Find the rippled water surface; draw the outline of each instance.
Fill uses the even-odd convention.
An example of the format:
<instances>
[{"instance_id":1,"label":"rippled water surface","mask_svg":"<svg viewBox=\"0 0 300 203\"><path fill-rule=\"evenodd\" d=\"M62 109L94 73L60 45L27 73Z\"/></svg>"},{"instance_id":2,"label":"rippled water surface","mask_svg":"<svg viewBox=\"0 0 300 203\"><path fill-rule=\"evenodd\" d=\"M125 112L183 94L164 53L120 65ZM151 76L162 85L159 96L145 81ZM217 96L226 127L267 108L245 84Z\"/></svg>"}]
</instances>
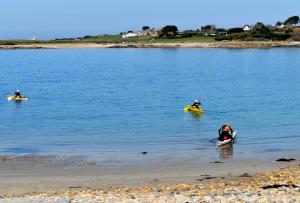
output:
<instances>
[{"instance_id":1,"label":"rippled water surface","mask_svg":"<svg viewBox=\"0 0 300 203\"><path fill-rule=\"evenodd\" d=\"M165 153L174 154L198 153L205 158L230 155L264 154L299 150L300 140L300 49L288 49L114 49L72 49L50 50L24 50L0 51L0 67L1 71L0 82L0 134L1 138L0 153L5 154L35 153L82 154L104 157L117 153L125 155L135 154L145 151L155 154ZM217 136L217 129L224 123L230 123L238 132L238 140L232 147L219 154L215 148L215 144L209 141ZM183 107L196 98L201 98L205 112L202 116L198 117L190 113L183 113ZM30 98L27 102L8 102L5 98L17 88L22 90L23 94Z\"/></svg>"}]
</instances>

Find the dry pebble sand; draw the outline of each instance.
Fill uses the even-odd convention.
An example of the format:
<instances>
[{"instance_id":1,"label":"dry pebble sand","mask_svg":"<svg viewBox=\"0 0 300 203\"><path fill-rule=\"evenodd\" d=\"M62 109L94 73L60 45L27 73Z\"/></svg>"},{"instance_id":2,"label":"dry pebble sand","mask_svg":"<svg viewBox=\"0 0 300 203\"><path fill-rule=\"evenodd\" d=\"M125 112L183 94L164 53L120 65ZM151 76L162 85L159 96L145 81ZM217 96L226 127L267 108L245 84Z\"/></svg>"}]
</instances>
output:
<instances>
[{"instance_id":1,"label":"dry pebble sand","mask_svg":"<svg viewBox=\"0 0 300 203\"><path fill-rule=\"evenodd\" d=\"M221 177L207 180L206 178L200 179L198 183L190 184L159 185L153 186L147 186L136 188L113 188L105 190L70 191L66 192L61 192L33 193L18 197L1 196L0 203L23 202L21 203L37 202L76 203L117 202L130 203L171 202L169 203L178 202L235 202L300 202L300 166L296 165L270 172L264 173L259 173L251 175L247 174L243 174L238 177Z\"/></svg>"},{"instance_id":2,"label":"dry pebble sand","mask_svg":"<svg viewBox=\"0 0 300 203\"><path fill-rule=\"evenodd\" d=\"M300 47L300 41L223 41L221 42L191 42L179 43L175 42L169 43L100 43L90 42L56 43L42 43L44 42L36 43L31 43L8 45L0 45L0 49L57 49L64 48L62 49L69 48L263 48L286 47Z\"/></svg>"}]
</instances>

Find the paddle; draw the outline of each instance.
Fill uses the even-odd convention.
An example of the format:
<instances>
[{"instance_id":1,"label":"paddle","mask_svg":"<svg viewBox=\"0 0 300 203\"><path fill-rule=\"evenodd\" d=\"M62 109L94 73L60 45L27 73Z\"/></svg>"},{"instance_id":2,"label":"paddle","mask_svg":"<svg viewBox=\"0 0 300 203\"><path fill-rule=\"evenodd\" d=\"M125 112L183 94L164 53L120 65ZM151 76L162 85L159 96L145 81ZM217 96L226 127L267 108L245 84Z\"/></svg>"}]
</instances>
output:
<instances>
[{"instance_id":1,"label":"paddle","mask_svg":"<svg viewBox=\"0 0 300 203\"><path fill-rule=\"evenodd\" d=\"M218 138L214 138L214 139L209 140L209 142L216 142Z\"/></svg>"}]
</instances>

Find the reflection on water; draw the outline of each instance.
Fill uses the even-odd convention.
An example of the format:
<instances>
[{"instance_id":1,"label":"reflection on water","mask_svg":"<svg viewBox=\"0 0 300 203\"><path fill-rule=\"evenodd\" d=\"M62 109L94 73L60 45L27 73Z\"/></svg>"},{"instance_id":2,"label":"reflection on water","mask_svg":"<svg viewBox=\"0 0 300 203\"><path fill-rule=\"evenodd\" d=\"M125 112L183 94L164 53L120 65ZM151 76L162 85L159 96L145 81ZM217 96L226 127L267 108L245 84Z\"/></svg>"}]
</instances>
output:
<instances>
[{"instance_id":1,"label":"reflection on water","mask_svg":"<svg viewBox=\"0 0 300 203\"><path fill-rule=\"evenodd\" d=\"M15 104L11 104L15 106L14 107L13 109L16 111L22 110L22 103L25 101L8 101Z\"/></svg>"},{"instance_id":2,"label":"reflection on water","mask_svg":"<svg viewBox=\"0 0 300 203\"><path fill-rule=\"evenodd\" d=\"M191 112L193 117L193 118L198 119L203 116L203 112Z\"/></svg>"},{"instance_id":3,"label":"reflection on water","mask_svg":"<svg viewBox=\"0 0 300 203\"><path fill-rule=\"evenodd\" d=\"M219 154L219 158L221 159L225 159L232 158L234 154L233 151L233 144L231 143L221 146L220 145L217 149Z\"/></svg>"}]
</instances>

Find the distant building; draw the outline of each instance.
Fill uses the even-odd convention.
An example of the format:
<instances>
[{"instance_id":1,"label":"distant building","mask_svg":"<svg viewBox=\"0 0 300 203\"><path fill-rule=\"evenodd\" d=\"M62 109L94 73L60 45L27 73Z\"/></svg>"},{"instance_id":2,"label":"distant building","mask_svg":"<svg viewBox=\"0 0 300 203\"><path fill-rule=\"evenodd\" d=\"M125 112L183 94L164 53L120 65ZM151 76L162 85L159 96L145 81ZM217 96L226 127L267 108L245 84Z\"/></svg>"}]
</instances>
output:
<instances>
[{"instance_id":1,"label":"distant building","mask_svg":"<svg viewBox=\"0 0 300 203\"><path fill-rule=\"evenodd\" d=\"M147 30L143 31L138 31L133 33L137 34L137 36L146 36L150 35L150 30Z\"/></svg>"},{"instance_id":2,"label":"distant building","mask_svg":"<svg viewBox=\"0 0 300 203\"><path fill-rule=\"evenodd\" d=\"M35 36L34 36L29 40L33 41L37 41L37 37Z\"/></svg>"},{"instance_id":3,"label":"distant building","mask_svg":"<svg viewBox=\"0 0 300 203\"><path fill-rule=\"evenodd\" d=\"M296 33L300 34L300 26L297 26L293 27L293 32Z\"/></svg>"},{"instance_id":4,"label":"distant building","mask_svg":"<svg viewBox=\"0 0 300 203\"><path fill-rule=\"evenodd\" d=\"M247 24L243 26L243 30L246 31L250 31L254 28L252 27L254 26Z\"/></svg>"},{"instance_id":5,"label":"distant building","mask_svg":"<svg viewBox=\"0 0 300 203\"><path fill-rule=\"evenodd\" d=\"M292 36L293 34L292 39L296 41L300 41L300 26L297 26L293 27L293 33Z\"/></svg>"},{"instance_id":6,"label":"distant building","mask_svg":"<svg viewBox=\"0 0 300 203\"><path fill-rule=\"evenodd\" d=\"M216 26L212 24L210 25L206 25L201 27L201 33L205 35L212 35L216 33Z\"/></svg>"},{"instance_id":7,"label":"distant building","mask_svg":"<svg viewBox=\"0 0 300 203\"><path fill-rule=\"evenodd\" d=\"M139 36L138 35L138 34L131 32L127 32L129 33L123 33L122 36L123 39L127 38L131 38Z\"/></svg>"},{"instance_id":8,"label":"distant building","mask_svg":"<svg viewBox=\"0 0 300 203\"><path fill-rule=\"evenodd\" d=\"M284 24L280 24L275 26L279 29L282 29L286 26Z\"/></svg>"},{"instance_id":9,"label":"distant building","mask_svg":"<svg viewBox=\"0 0 300 203\"><path fill-rule=\"evenodd\" d=\"M148 29L140 31L133 31L121 32L120 35L121 35L123 39L137 37L150 36L155 37L159 36L162 32L162 28L155 28L151 29Z\"/></svg>"},{"instance_id":10,"label":"distant building","mask_svg":"<svg viewBox=\"0 0 300 203\"><path fill-rule=\"evenodd\" d=\"M285 25L283 29L281 30L284 31L286 33L292 33L294 31L294 27L291 25Z\"/></svg>"},{"instance_id":11,"label":"distant building","mask_svg":"<svg viewBox=\"0 0 300 203\"><path fill-rule=\"evenodd\" d=\"M275 31L277 27L272 25L266 25L267 29L268 27L269 29L274 31L274 29Z\"/></svg>"},{"instance_id":12,"label":"distant building","mask_svg":"<svg viewBox=\"0 0 300 203\"><path fill-rule=\"evenodd\" d=\"M162 28L153 28L152 30L151 28L150 35L154 37L155 37L159 36L162 32Z\"/></svg>"}]
</instances>

